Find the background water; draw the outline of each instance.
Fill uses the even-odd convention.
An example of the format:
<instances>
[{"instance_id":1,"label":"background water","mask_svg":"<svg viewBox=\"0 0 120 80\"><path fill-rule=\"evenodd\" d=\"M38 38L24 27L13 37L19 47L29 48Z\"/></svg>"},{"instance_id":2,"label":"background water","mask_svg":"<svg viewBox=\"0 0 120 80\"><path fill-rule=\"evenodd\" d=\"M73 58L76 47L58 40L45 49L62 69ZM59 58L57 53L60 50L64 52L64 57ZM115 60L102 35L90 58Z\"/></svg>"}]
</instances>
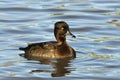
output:
<instances>
[{"instance_id":1,"label":"background water","mask_svg":"<svg viewBox=\"0 0 120 80\"><path fill-rule=\"evenodd\" d=\"M0 0L0 80L22 80L20 79L28 80L54 80L58 79L67 80L94 80L120 80L120 0ZM24 52L18 50L19 47L23 47L32 42L38 42L55 40L53 33L54 23L61 20L66 21L70 26L71 31L76 35L76 39L70 38L72 37L67 37L67 42L75 49L77 54L77 58L70 60L43 60L39 61L33 60L28 60L18 55Z\"/></svg>"}]
</instances>

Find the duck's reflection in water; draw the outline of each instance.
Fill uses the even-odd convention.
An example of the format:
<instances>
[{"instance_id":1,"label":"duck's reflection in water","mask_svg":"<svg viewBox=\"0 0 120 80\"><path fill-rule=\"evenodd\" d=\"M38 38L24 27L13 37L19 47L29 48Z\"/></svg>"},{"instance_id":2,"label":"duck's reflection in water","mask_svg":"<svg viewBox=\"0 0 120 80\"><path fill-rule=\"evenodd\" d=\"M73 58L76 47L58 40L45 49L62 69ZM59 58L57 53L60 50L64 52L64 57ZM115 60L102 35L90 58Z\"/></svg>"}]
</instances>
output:
<instances>
[{"instance_id":1,"label":"duck's reflection in water","mask_svg":"<svg viewBox=\"0 0 120 80\"><path fill-rule=\"evenodd\" d=\"M72 59L68 58L65 59L39 59L41 65L42 64L49 65L53 66L54 70L53 69L45 70L41 69L43 70L39 69L37 70L33 70L29 73L43 72L47 72L51 73L51 76L54 77L58 77L65 76L67 74L72 73L70 72L76 70L73 68L71 68L71 64L70 66Z\"/></svg>"}]
</instances>

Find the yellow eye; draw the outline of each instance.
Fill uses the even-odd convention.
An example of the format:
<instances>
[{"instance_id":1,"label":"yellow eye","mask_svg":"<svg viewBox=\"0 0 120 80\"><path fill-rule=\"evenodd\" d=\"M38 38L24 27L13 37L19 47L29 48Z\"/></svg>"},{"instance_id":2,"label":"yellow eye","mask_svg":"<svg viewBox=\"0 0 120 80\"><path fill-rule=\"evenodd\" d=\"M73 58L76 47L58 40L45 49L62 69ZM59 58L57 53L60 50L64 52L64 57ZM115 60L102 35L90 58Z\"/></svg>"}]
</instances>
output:
<instances>
[{"instance_id":1,"label":"yellow eye","mask_svg":"<svg viewBox=\"0 0 120 80\"><path fill-rule=\"evenodd\" d=\"M62 30L64 30L63 26L61 29Z\"/></svg>"}]
</instances>

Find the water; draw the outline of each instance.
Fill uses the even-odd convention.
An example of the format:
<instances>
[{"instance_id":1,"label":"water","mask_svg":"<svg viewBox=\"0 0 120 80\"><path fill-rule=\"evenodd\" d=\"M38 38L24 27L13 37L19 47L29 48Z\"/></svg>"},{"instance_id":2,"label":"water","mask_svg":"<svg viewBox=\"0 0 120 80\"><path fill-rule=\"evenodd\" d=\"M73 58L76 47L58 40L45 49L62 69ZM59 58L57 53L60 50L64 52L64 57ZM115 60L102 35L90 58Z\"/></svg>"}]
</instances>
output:
<instances>
[{"instance_id":1,"label":"water","mask_svg":"<svg viewBox=\"0 0 120 80\"><path fill-rule=\"evenodd\" d=\"M108 0L110 1L104 0L1 0L0 3L0 59L0 80L22 80L20 79L29 80L56 80L56 79L63 80L116 80L120 80L120 64L119 59L120 61L120 0ZM42 60L38 61L34 60L28 60L18 55L24 52L18 50L19 47L23 47L32 42L38 42L55 40L53 33L54 23L61 20L66 21L70 25L71 31L77 36L76 40L70 37L67 37L67 43L75 49L77 54L77 58L70 60Z\"/></svg>"}]
</instances>

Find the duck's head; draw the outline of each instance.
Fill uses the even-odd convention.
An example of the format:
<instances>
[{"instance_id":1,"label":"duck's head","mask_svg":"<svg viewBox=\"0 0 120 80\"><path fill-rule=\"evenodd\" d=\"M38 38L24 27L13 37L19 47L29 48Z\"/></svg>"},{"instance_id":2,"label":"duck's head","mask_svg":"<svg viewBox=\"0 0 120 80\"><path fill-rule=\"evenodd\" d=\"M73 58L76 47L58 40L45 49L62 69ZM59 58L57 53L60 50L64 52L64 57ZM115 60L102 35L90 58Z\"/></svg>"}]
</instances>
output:
<instances>
[{"instance_id":1,"label":"duck's head","mask_svg":"<svg viewBox=\"0 0 120 80\"><path fill-rule=\"evenodd\" d=\"M74 36L70 31L69 26L66 22L62 21L57 22L55 23L54 34L57 41L63 41L67 38L65 38L66 36L66 34L68 34L75 38L75 34ZM60 40L60 39L61 39L62 40Z\"/></svg>"}]
</instances>

